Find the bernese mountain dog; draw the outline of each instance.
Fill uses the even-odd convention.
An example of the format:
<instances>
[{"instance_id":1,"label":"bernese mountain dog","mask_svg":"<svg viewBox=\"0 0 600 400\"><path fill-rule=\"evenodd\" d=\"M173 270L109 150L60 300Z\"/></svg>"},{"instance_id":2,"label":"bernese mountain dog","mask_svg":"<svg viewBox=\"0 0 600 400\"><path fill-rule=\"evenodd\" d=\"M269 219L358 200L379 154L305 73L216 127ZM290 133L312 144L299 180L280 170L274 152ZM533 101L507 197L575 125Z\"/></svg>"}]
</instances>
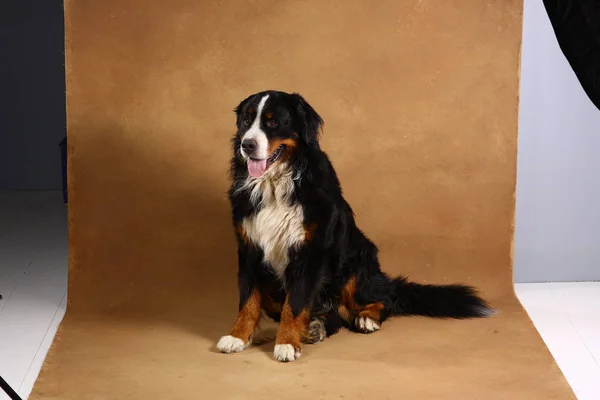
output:
<instances>
[{"instance_id":1,"label":"bernese mountain dog","mask_svg":"<svg viewBox=\"0 0 600 400\"><path fill-rule=\"evenodd\" d=\"M233 156L231 162L231 185L229 193L234 228L237 239L239 302L238 316L228 335L221 337L217 344L218 350L225 353L240 352L249 346L262 314L279 322L274 349L274 358L285 363L300 358L303 343L316 343L344 328L367 334L381 329L382 323L391 316L414 315L442 318L469 318L489 316L494 312L472 287L461 285L425 285L408 281L403 277L391 277L380 269L377 246L356 226L353 211L343 195L335 170L326 153L321 150L319 140L323 120L301 95L269 90L253 94L245 99L235 108L237 131L233 139Z\"/></svg>"}]
</instances>

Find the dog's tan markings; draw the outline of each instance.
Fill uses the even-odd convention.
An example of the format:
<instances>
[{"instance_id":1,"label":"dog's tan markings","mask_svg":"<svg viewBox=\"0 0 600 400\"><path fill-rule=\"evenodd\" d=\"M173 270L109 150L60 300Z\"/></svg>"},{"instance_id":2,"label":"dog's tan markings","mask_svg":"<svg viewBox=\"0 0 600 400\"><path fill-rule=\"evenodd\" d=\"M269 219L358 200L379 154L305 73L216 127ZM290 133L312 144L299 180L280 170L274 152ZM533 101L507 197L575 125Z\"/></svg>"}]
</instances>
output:
<instances>
[{"instance_id":1,"label":"dog's tan markings","mask_svg":"<svg viewBox=\"0 0 600 400\"><path fill-rule=\"evenodd\" d=\"M363 309L358 313L359 317L369 318L373 320L374 321L379 323L380 319L380 313L382 309L383 311L384 306L382 302L378 302L376 303L372 303L365 305Z\"/></svg>"},{"instance_id":2,"label":"dog's tan markings","mask_svg":"<svg viewBox=\"0 0 600 400\"><path fill-rule=\"evenodd\" d=\"M300 352L302 339L308 336L308 327L309 313L305 308L299 315L294 316L289 303L289 297L287 297L281 313L281 319L275 342L276 345L292 345L296 352Z\"/></svg>"},{"instance_id":3,"label":"dog's tan markings","mask_svg":"<svg viewBox=\"0 0 600 400\"><path fill-rule=\"evenodd\" d=\"M263 310L269 313L280 314L282 313L283 308L283 304L275 301L270 295L267 295L263 293L261 299L261 306Z\"/></svg>"},{"instance_id":4,"label":"dog's tan markings","mask_svg":"<svg viewBox=\"0 0 600 400\"><path fill-rule=\"evenodd\" d=\"M255 110L253 107L249 107L248 109L248 113L252 114L253 112L254 114Z\"/></svg>"},{"instance_id":5,"label":"dog's tan markings","mask_svg":"<svg viewBox=\"0 0 600 400\"><path fill-rule=\"evenodd\" d=\"M289 151L297 147L297 143L295 139L291 138L282 139L276 138L269 140L268 152L271 154L281 145L286 145L287 147L287 151Z\"/></svg>"},{"instance_id":6,"label":"dog's tan markings","mask_svg":"<svg viewBox=\"0 0 600 400\"><path fill-rule=\"evenodd\" d=\"M236 224L236 231L240 238L246 245L250 244L250 242L247 235L245 230L242 224L241 223L237 223L239 224Z\"/></svg>"},{"instance_id":7,"label":"dog's tan markings","mask_svg":"<svg viewBox=\"0 0 600 400\"><path fill-rule=\"evenodd\" d=\"M283 160L288 160L291 155L297 147L297 142L295 138L288 138L284 139L273 139L269 141L268 151L270 155L281 145L286 145L285 151L281 154L280 158L283 162Z\"/></svg>"},{"instance_id":8,"label":"dog's tan markings","mask_svg":"<svg viewBox=\"0 0 600 400\"><path fill-rule=\"evenodd\" d=\"M265 112L265 116L268 120L269 119L273 118L273 114L271 112L267 112L266 114Z\"/></svg>"},{"instance_id":9,"label":"dog's tan markings","mask_svg":"<svg viewBox=\"0 0 600 400\"><path fill-rule=\"evenodd\" d=\"M241 339L245 342L249 342L252 335L258 324L261 314L261 296L259 291L255 289L239 312L236 320L230 332L230 336Z\"/></svg>"},{"instance_id":10,"label":"dog's tan markings","mask_svg":"<svg viewBox=\"0 0 600 400\"><path fill-rule=\"evenodd\" d=\"M351 277L342 289L340 299L340 303L338 307L338 313L342 319L348 322L353 321L353 316L356 311L358 307L356 303L354 298L356 290L356 277Z\"/></svg>"},{"instance_id":11,"label":"dog's tan markings","mask_svg":"<svg viewBox=\"0 0 600 400\"><path fill-rule=\"evenodd\" d=\"M305 234L305 240L306 242L310 241L313 237L317 227L317 225L316 223L312 223L304 226Z\"/></svg>"},{"instance_id":12,"label":"dog's tan markings","mask_svg":"<svg viewBox=\"0 0 600 400\"><path fill-rule=\"evenodd\" d=\"M379 323L381 318L381 311L385 308L382 302L371 303L364 305L358 304L355 299L356 287L356 278L352 277L344 286L341 292L340 301L338 308L338 313L341 318L348 322L353 322L356 317L364 319L371 319L374 323Z\"/></svg>"}]
</instances>

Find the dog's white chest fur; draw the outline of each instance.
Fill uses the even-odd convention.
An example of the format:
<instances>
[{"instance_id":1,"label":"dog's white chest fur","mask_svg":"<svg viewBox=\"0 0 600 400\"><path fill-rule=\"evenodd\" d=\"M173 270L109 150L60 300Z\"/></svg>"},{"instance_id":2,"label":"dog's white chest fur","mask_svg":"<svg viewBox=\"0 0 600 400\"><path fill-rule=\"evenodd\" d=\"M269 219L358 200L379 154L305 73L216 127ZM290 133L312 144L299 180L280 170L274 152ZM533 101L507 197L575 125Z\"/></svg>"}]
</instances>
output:
<instances>
[{"instance_id":1,"label":"dog's white chest fur","mask_svg":"<svg viewBox=\"0 0 600 400\"><path fill-rule=\"evenodd\" d=\"M245 185L251 192L251 200L255 205L262 198L260 211L252 216L243 220L242 225L248 239L263 250L265 262L270 265L281 279L289 262L289 249L300 245L305 239L304 216L302 207L298 204L290 205L289 199L294 190L294 186L291 171L286 171L285 166L269 172L259 179L248 180Z\"/></svg>"}]
</instances>

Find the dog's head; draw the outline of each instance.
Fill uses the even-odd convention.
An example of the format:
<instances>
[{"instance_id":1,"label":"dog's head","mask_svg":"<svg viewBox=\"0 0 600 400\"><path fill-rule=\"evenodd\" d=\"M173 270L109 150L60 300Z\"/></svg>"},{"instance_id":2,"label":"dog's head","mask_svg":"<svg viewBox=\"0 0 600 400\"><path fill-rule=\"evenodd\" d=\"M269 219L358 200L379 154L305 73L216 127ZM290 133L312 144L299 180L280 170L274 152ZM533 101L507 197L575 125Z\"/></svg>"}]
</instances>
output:
<instances>
[{"instance_id":1,"label":"dog's head","mask_svg":"<svg viewBox=\"0 0 600 400\"><path fill-rule=\"evenodd\" d=\"M274 164L283 160L302 147L318 147L319 134L323 121L313 108L298 94L292 94L276 91L264 91L252 95L241 102L235 110L237 117L237 131L235 143L236 151L247 164L249 174L253 177L260 177Z\"/></svg>"}]
</instances>

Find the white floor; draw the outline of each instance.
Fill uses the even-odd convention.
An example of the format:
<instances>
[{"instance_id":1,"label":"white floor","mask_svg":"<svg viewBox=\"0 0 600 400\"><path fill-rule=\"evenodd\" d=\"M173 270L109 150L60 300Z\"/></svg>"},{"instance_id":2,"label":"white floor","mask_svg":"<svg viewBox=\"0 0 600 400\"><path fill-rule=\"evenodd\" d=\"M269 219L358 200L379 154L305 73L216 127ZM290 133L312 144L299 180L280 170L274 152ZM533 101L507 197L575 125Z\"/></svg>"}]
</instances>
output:
<instances>
[{"instance_id":1,"label":"white floor","mask_svg":"<svg viewBox=\"0 0 600 400\"><path fill-rule=\"evenodd\" d=\"M0 294L5 297L0 302L0 375L24 398L28 397L65 310L67 284L67 230L66 211L60 193L0 192ZM600 400L600 282L584 282L580 283L556 283L516 284L518 295L556 360L580 400ZM0 389L0 400L9 399Z\"/></svg>"}]
</instances>

